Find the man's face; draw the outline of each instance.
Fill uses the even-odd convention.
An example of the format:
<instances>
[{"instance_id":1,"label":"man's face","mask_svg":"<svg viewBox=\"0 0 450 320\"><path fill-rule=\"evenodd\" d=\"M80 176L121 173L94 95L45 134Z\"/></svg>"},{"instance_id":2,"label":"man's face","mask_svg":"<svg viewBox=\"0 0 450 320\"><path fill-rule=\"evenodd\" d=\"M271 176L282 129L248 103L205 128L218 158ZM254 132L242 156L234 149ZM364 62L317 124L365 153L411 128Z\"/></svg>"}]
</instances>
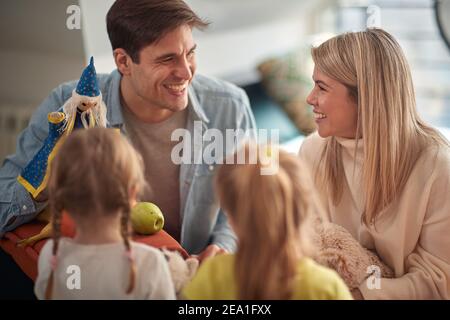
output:
<instances>
[{"instance_id":1,"label":"man's face","mask_svg":"<svg viewBox=\"0 0 450 320\"><path fill-rule=\"evenodd\" d=\"M144 105L165 109L175 112L185 109L188 103L188 86L192 80L196 68L195 57L195 50L196 46L193 39L191 27L187 25L183 25L169 32L158 41L142 49L139 54L140 58L138 65L132 62L131 68L130 81L133 95Z\"/></svg>"}]
</instances>

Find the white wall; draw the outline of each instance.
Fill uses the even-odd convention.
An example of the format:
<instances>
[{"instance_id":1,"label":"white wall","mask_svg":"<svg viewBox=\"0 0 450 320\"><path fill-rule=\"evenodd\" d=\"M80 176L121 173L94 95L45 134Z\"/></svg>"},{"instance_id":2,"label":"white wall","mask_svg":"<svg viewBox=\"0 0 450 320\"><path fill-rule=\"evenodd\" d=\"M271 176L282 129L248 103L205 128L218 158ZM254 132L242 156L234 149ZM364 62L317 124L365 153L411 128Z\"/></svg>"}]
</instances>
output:
<instances>
[{"instance_id":1,"label":"white wall","mask_svg":"<svg viewBox=\"0 0 450 320\"><path fill-rule=\"evenodd\" d=\"M274 21L260 25L250 26L244 29L206 33L204 34L197 33L198 53L198 70L203 73L221 77L239 84L251 83L258 80L258 76L256 66L262 61L275 55L281 54L299 45L299 41L303 32L303 26L301 21L292 20L290 21Z\"/></svg>"},{"instance_id":2,"label":"white wall","mask_svg":"<svg viewBox=\"0 0 450 320\"><path fill-rule=\"evenodd\" d=\"M83 25L82 29L86 60L87 63L91 55L94 56L97 73L108 73L115 69L115 65L112 55L112 49L108 37L106 27L106 15L114 0L104 0L100 1L84 0L79 0L82 15Z\"/></svg>"}]
</instances>

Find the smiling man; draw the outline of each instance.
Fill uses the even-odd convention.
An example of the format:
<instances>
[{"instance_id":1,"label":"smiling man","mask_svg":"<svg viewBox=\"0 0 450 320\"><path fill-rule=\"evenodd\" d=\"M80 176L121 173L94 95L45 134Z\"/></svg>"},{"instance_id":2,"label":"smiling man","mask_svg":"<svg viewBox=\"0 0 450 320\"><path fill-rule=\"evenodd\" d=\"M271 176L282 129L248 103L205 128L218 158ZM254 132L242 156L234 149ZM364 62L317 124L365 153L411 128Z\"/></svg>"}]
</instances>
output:
<instances>
[{"instance_id":1,"label":"smiling man","mask_svg":"<svg viewBox=\"0 0 450 320\"><path fill-rule=\"evenodd\" d=\"M165 217L165 230L175 238L190 254L199 254L200 259L225 251L233 251L235 247L235 238L223 213L214 200L212 184L215 167L207 164L176 164L171 161L171 151L178 141L171 141L172 131L181 128L187 129L193 136L195 132L194 120L201 122L203 128L216 128L225 134L226 129L241 129L254 133L255 126L248 99L243 90L223 81L195 74L196 68L195 54L196 46L192 33L193 28L204 29L207 25L182 0L116 0L107 14L107 28L117 69L110 74L98 76L99 86L108 109L107 116L109 126L119 128L130 140L143 157L148 190L144 190L141 201L152 201L160 207ZM48 132L47 113L58 109L71 94L77 83L70 82L58 86L36 111L28 127L19 138L16 154L7 158L4 165L0 170L0 193L4 198L0 203L0 236L5 232L31 220L47 205L46 199L37 203L15 180L21 169L41 146ZM194 153L202 148L201 144L193 144Z\"/></svg>"}]
</instances>

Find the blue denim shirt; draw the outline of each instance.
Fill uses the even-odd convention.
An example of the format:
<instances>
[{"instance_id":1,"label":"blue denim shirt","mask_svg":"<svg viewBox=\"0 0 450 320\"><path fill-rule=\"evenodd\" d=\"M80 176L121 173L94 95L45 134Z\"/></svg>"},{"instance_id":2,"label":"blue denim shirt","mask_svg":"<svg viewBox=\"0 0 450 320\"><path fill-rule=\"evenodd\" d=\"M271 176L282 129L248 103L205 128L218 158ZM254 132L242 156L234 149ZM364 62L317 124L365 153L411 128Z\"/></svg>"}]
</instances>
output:
<instances>
[{"instance_id":1,"label":"blue denim shirt","mask_svg":"<svg viewBox=\"0 0 450 320\"><path fill-rule=\"evenodd\" d=\"M60 108L71 95L78 82L72 81L58 86L38 108L32 117L28 126L19 136L16 147L16 153L7 157L0 170L0 236L33 219L48 203L36 203L30 195L15 179L41 147L48 133L47 114ZM180 210L182 222L181 237L181 244L190 254L199 253L209 244L216 244L230 251L235 251L236 238L231 229L224 214L220 209L214 199L213 188L213 178L216 165L200 164L180 164ZM197 74L189 87L189 96L187 129L192 137L196 134L201 136L206 128L215 128L221 131L225 137L225 129L242 129L248 131L255 137L256 129L248 98L243 90L229 83ZM116 70L108 75L98 75L99 87L108 110L107 115L109 126L120 128L125 135L120 100L120 73ZM204 150L205 142L193 145L194 153ZM194 121L201 121L202 126L194 126Z\"/></svg>"}]
</instances>

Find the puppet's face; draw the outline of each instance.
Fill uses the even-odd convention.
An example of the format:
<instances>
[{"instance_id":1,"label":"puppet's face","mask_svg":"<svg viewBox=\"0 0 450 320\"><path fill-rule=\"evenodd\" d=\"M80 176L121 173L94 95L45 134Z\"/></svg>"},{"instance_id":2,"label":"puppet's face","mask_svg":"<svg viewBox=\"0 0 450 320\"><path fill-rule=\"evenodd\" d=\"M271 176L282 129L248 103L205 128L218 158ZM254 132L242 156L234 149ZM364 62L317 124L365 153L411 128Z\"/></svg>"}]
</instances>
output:
<instances>
[{"instance_id":1,"label":"puppet's face","mask_svg":"<svg viewBox=\"0 0 450 320\"><path fill-rule=\"evenodd\" d=\"M96 125L102 127L107 127L107 121L106 116L107 112L105 103L102 101L102 97L101 93L95 97L91 97L79 94L74 90L71 98L67 100L63 107L63 111L66 116L66 126L62 129L65 130L69 123L73 123L73 121L79 114L81 117L81 119L85 128Z\"/></svg>"},{"instance_id":2,"label":"puppet's face","mask_svg":"<svg viewBox=\"0 0 450 320\"><path fill-rule=\"evenodd\" d=\"M82 111L84 111L83 112L95 107L97 105L97 101L92 99L90 99L86 98L88 99L83 99L78 106L78 109Z\"/></svg>"}]
</instances>

